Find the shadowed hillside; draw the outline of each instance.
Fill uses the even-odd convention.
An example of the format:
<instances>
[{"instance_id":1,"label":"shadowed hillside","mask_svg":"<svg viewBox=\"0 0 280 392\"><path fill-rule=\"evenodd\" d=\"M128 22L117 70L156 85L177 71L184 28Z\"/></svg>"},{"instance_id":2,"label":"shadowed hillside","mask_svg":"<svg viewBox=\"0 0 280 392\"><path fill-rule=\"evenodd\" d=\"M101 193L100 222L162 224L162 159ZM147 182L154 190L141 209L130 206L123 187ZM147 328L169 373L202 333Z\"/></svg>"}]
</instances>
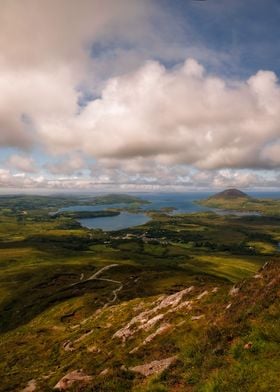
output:
<instances>
[{"instance_id":1,"label":"shadowed hillside","mask_svg":"<svg viewBox=\"0 0 280 392\"><path fill-rule=\"evenodd\" d=\"M239 198L248 199L252 199L247 194L237 189L233 189L228 189L209 197L209 200L218 199L234 199Z\"/></svg>"}]
</instances>

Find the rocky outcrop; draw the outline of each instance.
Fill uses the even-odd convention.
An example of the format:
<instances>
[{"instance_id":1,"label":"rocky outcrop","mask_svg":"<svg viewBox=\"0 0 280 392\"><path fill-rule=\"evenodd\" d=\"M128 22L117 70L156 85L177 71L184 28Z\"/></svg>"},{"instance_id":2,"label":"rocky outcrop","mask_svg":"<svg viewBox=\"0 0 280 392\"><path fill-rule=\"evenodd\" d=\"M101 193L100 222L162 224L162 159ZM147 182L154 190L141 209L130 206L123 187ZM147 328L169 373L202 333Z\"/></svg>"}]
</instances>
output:
<instances>
[{"instance_id":1,"label":"rocky outcrop","mask_svg":"<svg viewBox=\"0 0 280 392\"><path fill-rule=\"evenodd\" d=\"M138 315L132 318L130 322L114 334L113 337L122 339L124 343L128 338L132 336L139 331L142 330L148 331L159 321L163 319L165 315L169 312L176 311L182 302L186 295L190 293L193 289L193 287L190 287L169 296L160 297L158 301L155 302L155 305L152 309L143 311ZM189 301L187 304L189 305ZM158 314L156 313L161 312Z\"/></svg>"},{"instance_id":2,"label":"rocky outcrop","mask_svg":"<svg viewBox=\"0 0 280 392\"><path fill-rule=\"evenodd\" d=\"M239 288L234 286L230 289L229 294L231 296L236 296L238 294L239 290Z\"/></svg>"},{"instance_id":3,"label":"rocky outcrop","mask_svg":"<svg viewBox=\"0 0 280 392\"><path fill-rule=\"evenodd\" d=\"M29 381L27 385L21 392L35 392L37 388L37 384L35 379L33 379Z\"/></svg>"},{"instance_id":4,"label":"rocky outcrop","mask_svg":"<svg viewBox=\"0 0 280 392\"><path fill-rule=\"evenodd\" d=\"M156 331L146 337L142 343L143 344L141 344L130 351L130 354L132 354L136 352L142 347L149 343L158 336L162 335L172 329L172 325L168 323L161 325Z\"/></svg>"},{"instance_id":5,"label":"rocky outcrop","mask_svg":"<svg viewBox=\"0 0 280 392\"><path fill-rule=\"evenodd\" d=\"M173 357L166 358L162 360L156 360L152 362L145 364L129 368L129 370L133 371L134 372L139 373L146 377L156 374L160 374L172 364L176 362L177 358L177 356L171 356Z\"/></svg>"},{"instance_id":6,"label":"rocky outcrop","mask_svg":"<svg viewBox=\"0 0 280 392\"><path fill-rule=\"evenodd\" d=\"M55 385L54 389L58 390L63 391L68 389L74 384L84 385L88 383L92 380L92 376L90 376L84 373L82 369L78 370L75 370L69 373L59 380L59 382Z\"/></svg>"},{"instance_id":7,"label":"rocky outcrop","mask_svg":"<svg viewBox=\"0 0 280 392\"><path fill-rule=\"evenodd\" d=\"M205 291L198 295L197 298L199 300L206 296L208 293L208 292L206 289Z\"/></svg>"},{"instance_id":8,"label":"rocky outcrop","mask_svg":"<svg viewBox=\"0 0 280 392\"><path fill-rule=\"evenodd\" d=\"M205 315L199 315L197 316L192 316L191 319L193 321L199 320L205 317Z\"/></svg>"}]
</instances>

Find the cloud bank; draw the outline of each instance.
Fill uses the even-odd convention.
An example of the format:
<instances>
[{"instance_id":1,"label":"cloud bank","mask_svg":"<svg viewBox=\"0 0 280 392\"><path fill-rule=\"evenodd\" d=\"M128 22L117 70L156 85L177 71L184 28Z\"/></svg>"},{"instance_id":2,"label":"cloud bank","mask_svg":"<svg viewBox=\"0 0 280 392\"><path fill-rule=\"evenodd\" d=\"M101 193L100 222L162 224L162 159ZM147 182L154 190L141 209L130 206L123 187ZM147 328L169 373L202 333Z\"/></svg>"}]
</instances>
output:
<instances>
[{"instance_id":1,"label":"cloud bank","mask_svg":"<svg viewBox=\"0 0 280 392\"><path fill-rule=\"evenodd\" d=\"M154 1L105 0L101 5L97 0L25 1L3 1L0 6L0 160L1 164L0 183L2 187L46 187L55 188L88 187L112 185L131 187L187 187L260 186L277 187L279 183L280 151L280 85L276 74L268 70L260 70L245 80L227 77L211 72L198 60L189 56L182 62L178 54L179 44L170 49L171 31L173 27L179 42L180 28L175 28L170 19ZM11 155L1 160L1 152L11 148ZM36 154L42 154L45 158L44 163L37 161ZM176 60L172 67L164 64L171 59ZM156 34L159 25L162 29Z\"/></svg>"},{"instance_id":2,"label":"cloud bank","mask_svg":"<svg viewBox=\"0 0 280 392\"><path fill-rule=\"evenodd\" d=\"M159 163L168 165L179 164L188 164L200 169L239 168L267 168L279 167L279 158L278 152L280 137L280 87L275 74L269 71L260 71L245 81L227 81L216 76L208 75L201 65L193 59L188 59L185 63L174 70L168 70L157 62L149 62L135 72L109 80L102 92L102 97L91 102L77 115L70 118L66 116L60 124L56 121L37 129L50 150L69 148L76 146L87 154L98 158L120 162L142 158L153 159Z\"/></svg>"}]
</instances>

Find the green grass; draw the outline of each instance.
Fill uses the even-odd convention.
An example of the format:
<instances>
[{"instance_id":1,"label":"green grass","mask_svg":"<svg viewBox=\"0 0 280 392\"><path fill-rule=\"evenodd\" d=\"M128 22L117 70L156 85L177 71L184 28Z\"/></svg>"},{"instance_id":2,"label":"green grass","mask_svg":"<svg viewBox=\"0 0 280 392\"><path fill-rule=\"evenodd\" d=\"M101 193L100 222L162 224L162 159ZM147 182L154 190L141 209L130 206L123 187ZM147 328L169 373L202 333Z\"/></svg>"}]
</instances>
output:
<instances>
[{"instance_id":1,"label":"green grass","mask_svg":"<svg viewBox=\"0 0 280 392\"><path fill-rule=\"evenodd\" d=\"M280 216L280 200L274 199L267 199L239 198L240 197L230 199L222 197L210 198L204 200L200 200L199 204L209 207L221 209L226 210L231 210L247 212L257 212L269 216Z\"/></svg>"},{"instance_id":2,"label":"green grass","mask_svg":"<svg viewBox=\"0 0 280 392\"><path fill-rule=\"evenodd\" d=\"M248 277L258 271L262 264L262 260L256 257L234 257L226 255L203 255L201 256L196 256L193 263L198 269L202 265L204 270L208 273L217 276L228 279L232 282L236 282L240 280Z\"/></svg>"},{"instance_id":3,"label":"green grass","mask_svg":"<svg viewBox=\"0 0 280 392\"><path fill-rule=\"evenodd\" d=\"M26 221L17 221L15 210L0 209L0 319L1 391L15 391L25 386L28 380L49 375L48 381L40 381L39 391L50 391L58 378L71 369L82 368L95 376L94 386L86 391L199 391L231 391L245 385L245 391L261 390L265 391L269 383L277 385L275 358L279 359L279 330L276 325L279 318L279 306L277 300L274 304L265 299L267 307L256 313L257 305L251 302L233 310L242 322L231 318L225 319L221 317L229 301L227 294L231 285L253 275L268 259L279 259L276 245L280 237L279 221L275 218L260 218L256 219L219 216L209 213L174 216L153 213L153 220L145 225L110 234L78 227L73 219L67 218L52 219L38 203L46 202L40 199ZM151 346L142 349L134 356L130 355L127 348L112 340L113 331L120 327L141 309L149 308L158 295L171 294L191 285L195 286L195 295L204 290L210 291L215 286L219 287L219 292L209 299L203 300L194 312L204 313L207 317L195 323L183 312L171 315L169 321L180 325L170 335L159 337ZM168 372L146 381L122 368L122 364L134 365L146 361L165 357L168 352L179 355L178 364ZM86 281L74 286L82 276L86 279L99 269L110 264L119 265L103 273L102 278L123 282L123 287L114 305L102 310L96 318L92 316L107 303L117 285L109 281ZM65 341L75 339L92 328L95 332L84 339L76 352L67 352L62 348ZM243 345L248 341L253 341L255 352L244 353ZM97 353L89 353L86 348L97 344L102 350ZM144 333L129 344L131 348L145 337ZM270 367L268 381L264 380L266 362ZM110 370L106 378L98 375L107 366ZM125 239L126 234L135 234L138 238ZM140 237L144 232L149 241L145 243ZM235 335L229 343L224 340L230 334ZM260 295L264 295L269 289L264 286ZM252 319L247 320L249 311L253 314ZM247 298L254 300L254 291ZM218 354L221 350L220 344L224 345L222 354ZM212 329L214 321L218 326ZM32 203L30 198L25 203Z\"/></svg>"}]
</instances>

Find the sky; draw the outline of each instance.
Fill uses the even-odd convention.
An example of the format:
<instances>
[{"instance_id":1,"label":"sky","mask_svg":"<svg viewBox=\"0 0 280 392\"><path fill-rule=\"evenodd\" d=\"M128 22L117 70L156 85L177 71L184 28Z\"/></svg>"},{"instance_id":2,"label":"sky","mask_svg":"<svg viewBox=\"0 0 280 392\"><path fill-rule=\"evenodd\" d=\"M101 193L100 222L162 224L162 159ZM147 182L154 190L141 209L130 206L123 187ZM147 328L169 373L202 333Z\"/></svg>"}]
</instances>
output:
<instances>
[{"instance_id":1,"label":"sky","mask_svg":"<svg viewBox=\"0 0 280 392\"><path fill-rule=\"evenodd\" d=\"M280 190L280 44L280 0L101 0L0 0L0 192L114 191L194 191L235 187L245 189Z\"/></svg>"}]
</instances>

